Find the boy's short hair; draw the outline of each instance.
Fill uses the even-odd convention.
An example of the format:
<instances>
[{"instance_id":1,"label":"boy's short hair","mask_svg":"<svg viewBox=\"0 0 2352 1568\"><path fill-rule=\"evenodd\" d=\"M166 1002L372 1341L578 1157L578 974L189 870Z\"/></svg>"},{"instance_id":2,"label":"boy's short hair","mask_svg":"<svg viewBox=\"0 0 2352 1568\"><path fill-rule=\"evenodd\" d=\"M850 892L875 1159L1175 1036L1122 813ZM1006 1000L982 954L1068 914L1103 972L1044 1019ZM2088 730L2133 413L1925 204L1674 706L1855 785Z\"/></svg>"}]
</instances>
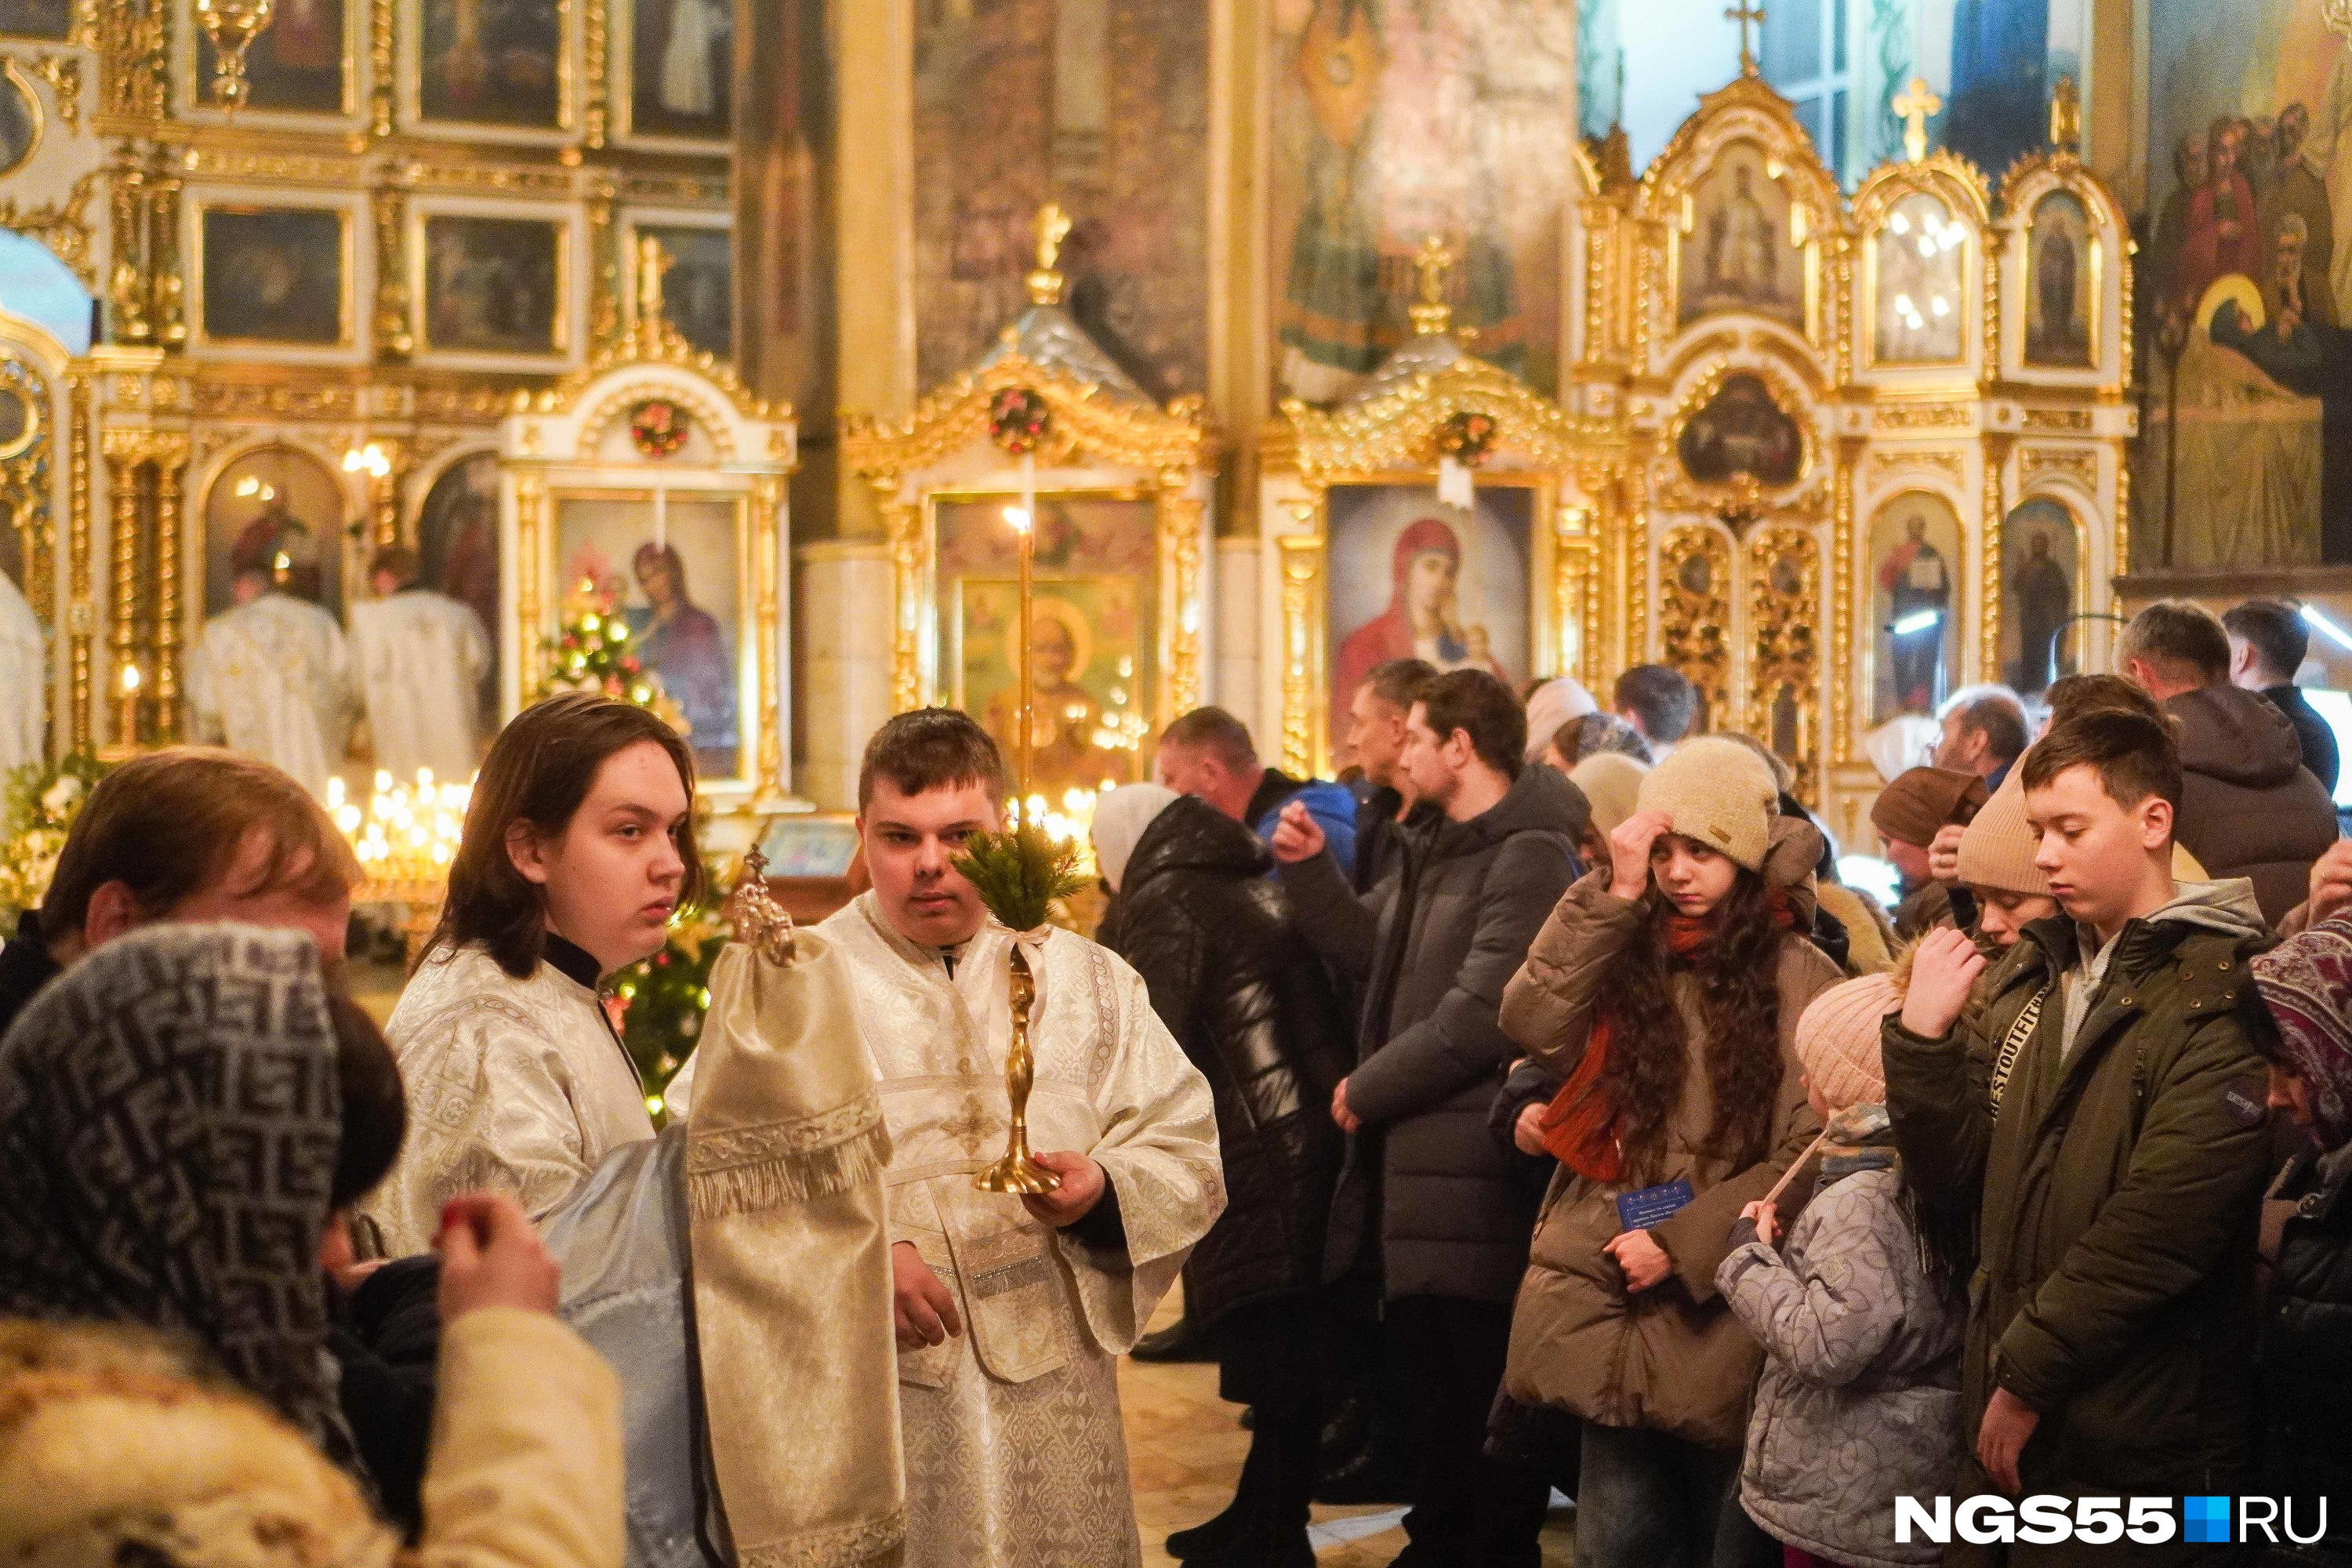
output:
<instances>
[{"instance_id":1,"label":"boy's short hair","mask_svg":"<svg viewBox=\"0 0 2352 1568\"><path fill-rule=\"evenodd\" d=\"M2093 708L2054 725L2026 754L2021 766L2021 786L2029 792L2044 788L2069 768L2087 765L2097 774L2103 791L2123 807L2133 808L2153 795L2164 799L2178 816L2183 793L2183 774L2178 745L2170 727L2142 712L2118 708Z\"/></svg>"},{"instance_id":2,"label":"boy's short hair","mask_svg":"<svg viewBox=\"0 0 2352 1568\"><path fill-rule=\"evenodd\" d=\"M932 707L900 713L887 721L869 740L861 762L857 790L858 809L862 814L869 804L877 777L887 779L902 795L914 795L934 788L977 783L1001 805L1007 791L1003 756L994 740L973 718L959 710Z\"/></svg>"},{"instance_id":3,"label":"boy's short hair","mask_svg":"<svg viewBox=\"0 0 2352 1568\"><path fill-rule=\"evenodd\" d=\"M1511 690L1487 670L1460 669L1441 674L1424 684L1416 696L1428 729L1443 742L1458 730L1467 735L1475 755L1508 778L1516 779L1525 762L1527 726L1525 711Z\"/></svg>"},{"instance_id":4,"label":"boy's short hair","mask_svg":"<svg viewBox=\"0 0 2352 1568\"><path fill-rule=\"evenodd\" d=\"M2264 672L2290 684L2308 654L2310 633L2297 607L2276 600L2248 600L2225 612L2221 618L2225 632L2247 643L2254 650Z\"/></svg>"},{"instance_id":5,"label":"boy's short hair","mask_svg":"<svg viewBox=\"0 0 2352 1568\"><path fill-rule=\"evenodd\" d=\"M2142 714L2171 730L2178 726L2162 704L2139 685L2121 675L2107 673L2087 673L2063 676L2052 683L2043 694L2053 729L2081 714L2101 709L2119 709Z\"/></svg>"}]
</instances>

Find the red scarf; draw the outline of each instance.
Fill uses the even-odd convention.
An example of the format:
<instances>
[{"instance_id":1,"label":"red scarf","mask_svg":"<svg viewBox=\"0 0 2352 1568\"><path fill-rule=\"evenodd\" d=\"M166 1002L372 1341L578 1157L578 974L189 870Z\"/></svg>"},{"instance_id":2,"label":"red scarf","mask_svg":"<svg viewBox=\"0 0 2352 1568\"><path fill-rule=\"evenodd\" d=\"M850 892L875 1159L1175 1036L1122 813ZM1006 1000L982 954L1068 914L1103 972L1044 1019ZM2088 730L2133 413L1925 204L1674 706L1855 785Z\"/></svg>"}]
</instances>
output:
<instances>
[{"instance_id":1,"label":"red scarf","mask_svg":"<svg viewBox=\"0 0 2352 1568\"><path fill-rule=\"evenodd\" d=\"M1623 1151L1619 1129L1620 1118L1602 1088L1615 1032L1612 1018L1605 1013L1594 1019L1583 1055L1538 1121L1546 1149L1575 1173L1596 1182L1613 1184L1623 1178ZM1690 916L1673 911L1665 919L1665 937L1670 952L1687 963L1702 955L1716 939L1717 927L1712 916ZM1784 931L1795 928L1794 912L1784 891L1774 888L1767 895L1774 924Z\"/></svg>"}]
</instances>

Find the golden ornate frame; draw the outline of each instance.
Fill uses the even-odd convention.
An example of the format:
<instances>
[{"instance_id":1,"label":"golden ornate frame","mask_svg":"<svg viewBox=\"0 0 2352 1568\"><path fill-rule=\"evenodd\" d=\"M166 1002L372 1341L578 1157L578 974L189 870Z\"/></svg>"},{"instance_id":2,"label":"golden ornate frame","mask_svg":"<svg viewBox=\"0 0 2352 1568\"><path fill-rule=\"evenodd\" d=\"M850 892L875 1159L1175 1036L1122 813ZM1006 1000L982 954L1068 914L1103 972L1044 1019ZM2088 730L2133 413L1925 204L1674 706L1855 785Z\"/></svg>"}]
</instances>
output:
<instances>
[{"instance_id":1,"label":"golden ornate frame","mask_svg":"<svg viewBox=\"0 0 2352 1568\"><path fill-rule=\"evenodd\" d=\"M1772 739L1772 700L1779 688L1790 687L1798 695L1797 757L1783 757L1796 773L1798 798L1811 805L1818 799L1821 756L1819 721L1822 671L1820 630L1822 551L1816 530L1786 522L1756 527L1745 542L1748 595L1746 731L1770 745ZM1792 554L1799 560L1798 587L1784 593L1771 576L1775 561Z\"/></svg>"},{"instance_id":2,"label":"golden ornate frame","mask_svg":"<svg viewBox=\"0 0 2352 1568\"><path fill-rule=\"evenodd\" d=\"M1466 354L1450 364L1365 400L1322 411L1288 398L1261 444L1265 476L1295 475L1306 493L1286 505L1298 530L1275 535L1280 622L1279 658L1283 767L1299 773L1321 772L1328 766L1328 496L1334 485L1433 485L1440 466L1440 433L1457 414L1479 414L1495 421L1495 436L1477 484L1531 489L1536 492L1529 563L1531 675L1575 674L1591 686L1603 674L1602 597L1607 506L1628 460L1625 432L1619 421L1573 415L1498 367Z\"/></svg>"},{"instance_id":3,"label":"golden ornate frame","mask_svg":"<svg viewBox=\"0 0 2352 1568\"><path fill-rule=\"evenodd\" d=\"M355 194L341 197L295 193L271 200L254 190L207 189L188 194L185 203L187 231L183 252L189 259L187 299L191 346L202 349L265 350L278 357L343 360L359 347L359 299L362 287L360 234L365 216L365 198ZM221 336L212 332L205 310L205 279L211 260L205 222L213 212L256 214L270 212L332 213L339 220L338 330L335 342L326 343Z\"/></svg>"},{"instance_id":4,"label":"golden ornate frame","mask_svg":"<svg viewBox=\"0 0 2352 1568\"><path fill-rule=\"evenodd\" d=\"M1792 239L1800 253L1804 291L1803 327L1792 333L1826 356L1846 326L1833 264L1850 232L1844 203L1834 177L1822 165L1790 105L1759 78L1744 75L1703 100L1641 178L1633 214L1639 222L1634 363L1646 366L1655 352L1726 317L1771 321L1757 312L1721 312L1681 323L1679 259L1685 208L1727 144L1746 141L1761 148L1769 174L1782 185L1791 203Z\"/></svg>"},{"instance_id":5,"label":"golden ornate frame","mask_svg":"<svg viewBox=\"0 0 2352 1568\"><path fill-rule=\"evenodd\" d=\"M841 418L841 460L872 489L884 520L893 568L892 711L906 711L926 701L923 643L937 545L929 499L936 494L994 494L1005 486L964 477L930 482L927 472L968 448L990 446L990 403L1000 391L1024 388L1039 395L1048 410L1048 424L1034 462L1039 470L1076 468L1140 469L1144 477L1118 485L1042 479L1038 495L1125 488L1155 501L1155 553L1160 647L1155 727L1199 704L1202 689L1202 501L1196 482L1214 475L1221 444L1197 397L1180 398L1163 408L1043 366L1019 353L1010 353L929 395L902 421L850 413Z\"/></svg>"},{"instance_id":6,"label":"golden ornate frame","mask_svg":"<svg viewBox=\"0 0 2352 1568\"><path fill-rule=\"evenodd\" d=\"M1866 373L1916 379L1923 374L1973 382L1969 367L1998 353L1998 272L1989 262L1999 248L1992 229L1988 179L1971 162L1941 148L1917 161L1884 163L1863 181L1852 202L1852 221L1861 258L1858 319L1853 335L1853 356L1847 374ZM1916 194L1939 200L1950 216L1968 225L1971 231L1960 265L1961 348L1957 359L1884 362L1877 356L1878 263L1881 238L1896 205Z\"/></svg>"}]
</instances>

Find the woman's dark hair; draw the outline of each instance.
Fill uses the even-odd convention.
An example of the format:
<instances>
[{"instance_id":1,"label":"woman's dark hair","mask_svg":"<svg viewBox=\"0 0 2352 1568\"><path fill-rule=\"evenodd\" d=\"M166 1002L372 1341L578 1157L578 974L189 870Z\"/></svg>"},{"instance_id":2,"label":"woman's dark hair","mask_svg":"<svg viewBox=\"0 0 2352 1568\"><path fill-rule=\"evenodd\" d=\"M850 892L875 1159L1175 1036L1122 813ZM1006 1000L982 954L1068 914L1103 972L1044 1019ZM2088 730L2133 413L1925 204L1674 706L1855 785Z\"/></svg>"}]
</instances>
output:
<instances>
[{"instance_id":1,"label":"woman's dark hair","mask_svg":"<svg viewBox=\"0 0 2352 1568\"><path fill-rule=\"evenodd\" d=\"M395 1058L373 1018L348 996L331 992L326 1002L336 1048L341 1131L330 1194L330 1212L347 1208L372 1191L392 1170L404 1138L407 1116L404 1091Z\"/></svg>"},{"instance_id":2,"label":"woman's dark hair","mask_svg":"<svg viewBox=\"0 0 2352 1568\"><path fill-rule=\"evenodd\" d=\"M1900 1209L1917 1239L1923 1271L1931 1288L1948 1302L1960 1300L1975 1263L1974 1214L1965 1205L1938 1205L1915 1184L1907 1164L1903 1167L1897 1197Z\"/></svg>"},{"instance_id":3,"label":"woman's dark hair","mask_svg":"<svg viewBox=\"0 0 2352 1568\"><path fill-rule=\"evenodd\" d=\"M1596 1016L1611 1019L1610 1048L1601 1083L1617 1121L1626 1178L1644 1185L1659 1179L1670 1121L1681 1100L1693 1051L1668 982L1675 970L1692 970L1705 1016L1704 1058L1712 1093L1713 1119L1703 1147L1735 1171L1755 1163L1767 1153L1784 1064L1780 1037L1779 950L1789 931L1777 920L1761 876L1741 867L1730 889L1710 915L1715 933L1704 951L1689 960L1673 954L1666 933L1675 910L1653 886L1643 897L1643 921L1621 957L1607 969L1596 995Z\"/></svg>"},{"instance_id":4,"label":"woman's dark hair","mask_svg":"<svg viewBox=\"0 0 2352 1568\"><path fill-rule=\"evenodd\" d=\"M441 915L418 960L443 948L480 942L507 973L520 980L534 973L545 947L544 892L516 869L506 845L510 826L522 822L541 837L555 837L571 823L605 760L634 745L652 741L669 754L690 802L696 790L692 753L672 727L646 710L594 693L567 693L546 700L522 711L498 734L474 785L458 850L452 863ZM685 868L677 902L681 908L701 900L705 878L690 812L673 834Z\"/></svg>"}]
</instances>

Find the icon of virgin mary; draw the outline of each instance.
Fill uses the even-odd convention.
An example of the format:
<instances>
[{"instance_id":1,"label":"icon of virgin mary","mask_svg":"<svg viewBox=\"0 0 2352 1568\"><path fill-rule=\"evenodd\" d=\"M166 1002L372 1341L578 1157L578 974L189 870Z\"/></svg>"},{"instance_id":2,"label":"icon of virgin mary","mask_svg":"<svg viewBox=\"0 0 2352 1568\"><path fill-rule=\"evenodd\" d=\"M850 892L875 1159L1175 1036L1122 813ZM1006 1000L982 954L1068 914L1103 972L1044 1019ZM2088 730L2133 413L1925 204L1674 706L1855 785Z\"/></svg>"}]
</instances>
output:
<instances>
[{"instance_id":1,"label":"icon of virgin mary","mask_svg":"<svg viewBox=\"0 0 2352 1568\"><path fill-rule=\"evenodd\" d=\"M1507 683L1508 677L1493 657L1485 626L1463 626L1456 599L1463 550L1454 528L1434 517L1422 517L1400 531L1391 554L1392 593L1387 610L1351 631L1339 647L1334 671L1335 711L1344 711L1356 689L1377 665L1391 658L1419 657L1443 671L1465 668L1485 668Z\"/></svg>"}]
</instances>

